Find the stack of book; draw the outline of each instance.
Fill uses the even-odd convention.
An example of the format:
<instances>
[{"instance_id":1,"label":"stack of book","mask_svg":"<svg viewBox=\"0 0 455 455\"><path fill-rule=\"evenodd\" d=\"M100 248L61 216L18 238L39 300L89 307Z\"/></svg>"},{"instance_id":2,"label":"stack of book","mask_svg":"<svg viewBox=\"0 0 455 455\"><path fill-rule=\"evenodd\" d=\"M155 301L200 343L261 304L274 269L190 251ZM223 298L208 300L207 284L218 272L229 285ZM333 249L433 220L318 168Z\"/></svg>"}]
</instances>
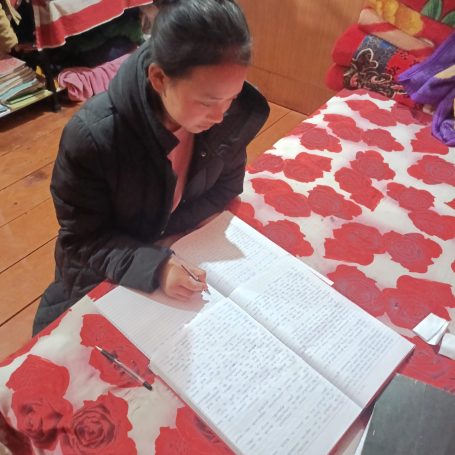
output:
<instances>
[{"instance_id":1,"label":"stack of book","mask_svg":"<svg viewBox=\"0 0 455 455\"><path fill-rule=\"evenodd\" d=\"M27 66L25 62L9 55L0 56L0 116L6 115L10 111L15 109L19 105L21 105L29 99L44 91L44 83L31 68Z\"/></svg>"}]
</instances>

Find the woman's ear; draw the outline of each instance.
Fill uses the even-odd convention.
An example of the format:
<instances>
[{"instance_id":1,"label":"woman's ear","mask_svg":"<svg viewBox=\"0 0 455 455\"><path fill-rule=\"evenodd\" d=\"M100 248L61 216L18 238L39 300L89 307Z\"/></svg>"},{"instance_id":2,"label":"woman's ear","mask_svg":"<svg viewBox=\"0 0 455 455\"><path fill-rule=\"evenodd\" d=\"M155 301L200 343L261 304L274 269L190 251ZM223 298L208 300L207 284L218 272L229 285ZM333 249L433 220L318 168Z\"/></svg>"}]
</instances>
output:
<instances>
[{"instance_id":1,"label":"woman's ear","mask_svg":"<svg viewBox=\"0 0 455 455\"><path fill-rule=\"evenodd\" d=\"M165 90L165 84L167 77L162 68L158 65L154 63L151 63L148 68L148 78L151 84L154 89L158 94L162 95Z\"/></svg>"}]
</instances>

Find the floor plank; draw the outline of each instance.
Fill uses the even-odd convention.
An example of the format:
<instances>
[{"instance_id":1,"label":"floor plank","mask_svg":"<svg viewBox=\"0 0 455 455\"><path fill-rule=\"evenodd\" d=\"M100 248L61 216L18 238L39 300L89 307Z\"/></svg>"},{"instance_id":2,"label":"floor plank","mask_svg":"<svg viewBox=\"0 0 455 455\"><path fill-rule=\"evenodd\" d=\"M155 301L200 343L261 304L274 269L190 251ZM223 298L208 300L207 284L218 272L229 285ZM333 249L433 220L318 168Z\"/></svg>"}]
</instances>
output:
<instances>
[{"instance_id":1,"label":"floor plank","mask_svg":"<svg viewBox=\"0 0 455 455\"><path fill-rule=\"evenodd\" d=\"M27 109L23 109L8 116L0 119L0 156L4 154L26 146L31 143L36 143L43 139L51 133L55 131L61 131L71 116L80 108L81 104L66 102L60 111L55 113L49 110L44 110L42 106L34 105Z\"/></svg>"},{"instance_id":2,"label":"floor plank","mask_svg":"<svg viewBox=\"0 0 455 455\"><path fill-rule=\"evenodd\" d=\"M271 127L280 119L286 115L289 111L289 110L273 103L269 103L270 111L268 118L258 134L259 135L261 134Z\"/></svg>"},{"instance_id":3,"label":"floor plank","mask_svg":"<svg viewBox=\"0 0 455 455\"><path fill-rule=\"evenodd\" d=\"M0 326L22 310L33 301L41 296L43 292L53 279L54 275L54 254L55 240L52 240L0 274Z\"/></svg>"},{"instance_id":4,"label":"floor plank","mask_svg":"<svg viewBox=\"0 0 455 455\"><path fill-rule=\"evenodd\" d=\"M288 111L288 113L275 122L271 128L269 128L261 134L254 138L247 148L248 159L248 163L250 163L258 156L272 147L274 143L284 136L296 126L302 122L306 117L305 115L292 111Z\"/></svg>"},{"instance_id":5,"label":"floor plank","mask_svg":"<svg viewBox=\"0 0 455 455\"><path fill-rule=\"evenodd\" d=\"M51 163L46 166L37 170L15 183L6 187L0 191L0 227L10 222L24 213L30 210L37 205L50 198L50 193L49 189L51 173L52 173L53 163Z\"/></svg>"},{"instance_id":6,"label":"floor plank","mask_svg":"<svg viewBox=\"0 0 455 455\"><path fill-rule=\"evenodd\" d=\"M3 360L5 357L21 348L25 343L31 339L32 326L35 314L39 304L39 299L37 299L24 309L18 314L0 327L0 360Z\"/></svg>"},{"instance_id":7,"label":"floor plank","mask_svg":"<svg viewBox=\"0 0 455 455\"><path fill-rule=\"evenodd\" d=\"M51 199L48 199L28 212L0 228L0 245L2 245L2 253L0 256L0 272L18 262L22 259L48 242L56 236L58 226L55 215L54 207Z\"/></svg>"}]
</instances>

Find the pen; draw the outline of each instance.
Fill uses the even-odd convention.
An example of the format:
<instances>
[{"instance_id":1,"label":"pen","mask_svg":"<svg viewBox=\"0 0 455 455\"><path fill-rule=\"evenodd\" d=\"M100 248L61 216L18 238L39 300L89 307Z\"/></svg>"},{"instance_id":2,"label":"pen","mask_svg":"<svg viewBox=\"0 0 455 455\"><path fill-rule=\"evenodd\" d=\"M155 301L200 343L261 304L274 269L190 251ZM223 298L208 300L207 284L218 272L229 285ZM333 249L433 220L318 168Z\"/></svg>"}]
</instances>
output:
<instances>
[{"instance_id":1,"label":"pen","mask_svg":"<svg viewBox=\"0 0 455 455\"><path fill-rule=\"evenodd\" d=\"M198 282L202 282L199 277L193 274L185 265L181 264L181 266L190 277L194 280ZM203 290L208 293L210 296L210 292L207 286L206 284L206 289Z\"/></svg>"},{"instance_id":2,"label":"pen","mask_svg":"<svg viewBox=\"0 0 455 455\"><path fill-rule=\"evenodd\" d=\"M152 390L152 385L142 378L136 373L124 364L117 359L113 354L98 346L95 346L96 349L109 360L119 367L128 374L139 382L146 388L149 390Z\"/></svg>"}]
</instances>

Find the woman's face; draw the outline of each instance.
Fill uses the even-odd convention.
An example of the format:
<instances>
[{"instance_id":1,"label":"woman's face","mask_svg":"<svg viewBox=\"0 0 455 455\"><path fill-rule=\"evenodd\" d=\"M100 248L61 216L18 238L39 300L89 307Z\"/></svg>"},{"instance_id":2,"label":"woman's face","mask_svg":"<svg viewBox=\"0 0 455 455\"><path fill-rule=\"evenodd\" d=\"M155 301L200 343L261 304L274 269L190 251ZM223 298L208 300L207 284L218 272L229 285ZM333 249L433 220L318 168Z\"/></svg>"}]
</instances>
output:
<instances>
[{"instance_id":1,"label":"woman's face","mask_svg":"<svg viewBox=\"0 0 455 455\"><path fill-rule=\"evenodd\" d=\"M192 133L199 133L210 128L223 120L223 116L242 89L246 77L247 67L242 65L232 64L223 64L207 66L196 66L187 77L181 79L169 78L158 65L151 64L149 70L149 79L156 91L160 94L165 110L164 124L169 130L174 131L180 127Z\"/></svg>"}]
</instances>

